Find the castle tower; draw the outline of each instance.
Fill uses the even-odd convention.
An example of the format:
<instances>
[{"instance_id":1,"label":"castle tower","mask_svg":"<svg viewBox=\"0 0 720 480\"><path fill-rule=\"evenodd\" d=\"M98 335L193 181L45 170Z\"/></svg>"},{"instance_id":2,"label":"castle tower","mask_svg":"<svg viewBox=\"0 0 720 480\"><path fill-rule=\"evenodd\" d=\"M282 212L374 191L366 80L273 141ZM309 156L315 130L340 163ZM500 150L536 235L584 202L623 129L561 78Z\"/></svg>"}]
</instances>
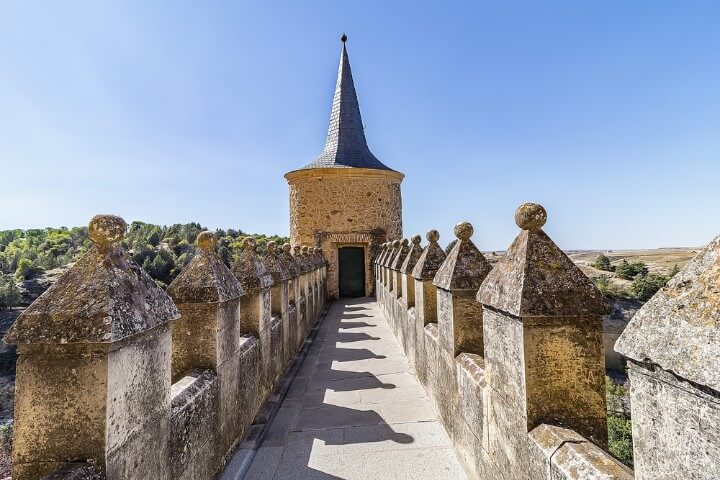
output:
<instances>
[{"instance_id":1,"label":"castle tower","mask_svg":"<svg viewBox=\"0 0 720 480\"><path fill-rule=\"evenodd\" d=\"M371 261L384 241L402 237L402 214L400 185L405 175L391 169L378 160L368 148L345 44L347 37L343 35L339 68L325 147L319 156L308 165L285 175L290 187L290 234L292 244L320 245L329 263L327 285L329 298L373 295L374 281Z\"/></svg>"}]
</instances>

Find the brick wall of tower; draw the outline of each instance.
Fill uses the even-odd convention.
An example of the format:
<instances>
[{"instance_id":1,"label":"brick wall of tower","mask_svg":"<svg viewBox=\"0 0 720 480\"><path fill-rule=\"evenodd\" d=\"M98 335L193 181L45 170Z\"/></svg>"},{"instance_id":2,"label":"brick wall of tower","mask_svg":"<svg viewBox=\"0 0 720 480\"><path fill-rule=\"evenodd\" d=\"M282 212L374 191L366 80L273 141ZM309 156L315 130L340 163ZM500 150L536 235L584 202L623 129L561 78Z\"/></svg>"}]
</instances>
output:
<instances>
[{"instance_id":1,"label":"brick wall of tower","mask_svg":"<svg viewBox=\"0 0 720 480\"><path fill-rule=\"evenodd\" d=\"M404 176L396 171L352 168L300 169L286 175L290 188L290 229L291 243L322 246L325 256L329 263L328 276L328 293L331 298L338 298L337 248L341 245L357 245L366 247L366 294L372 294L374 282L373 273L370 263L376 247L386 239L394 239L402 237L402 205L400 184ZM357 238L339 242L331 234L356 234Z\"/></svg>"}]
</instances>

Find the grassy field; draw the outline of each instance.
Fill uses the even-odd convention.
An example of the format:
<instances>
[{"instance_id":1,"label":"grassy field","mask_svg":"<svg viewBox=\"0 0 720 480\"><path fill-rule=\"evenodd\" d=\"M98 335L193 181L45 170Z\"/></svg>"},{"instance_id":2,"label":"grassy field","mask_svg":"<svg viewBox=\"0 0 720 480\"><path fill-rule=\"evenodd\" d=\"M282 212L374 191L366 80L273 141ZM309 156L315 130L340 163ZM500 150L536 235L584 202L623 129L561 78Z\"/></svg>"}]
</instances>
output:
<instances>
[{"instance_id":1,"label":"grassy field","mask_svg":"<svg viewBox=\"0 0 720 480\"><path fill-rule=\"evenodd\" d=\"M599 270L591 266L599 254L603 253L608 257L613 265L620 263L623 259L631 263L642 262L646 264L650 273L668 275L676 265L681 269L697 254L701 247L695 248L668 248L644 250L603 250L569 251L565 253L576 263L587 276L592 278L604 274L610 277L615 283L625 286L631 282L616 277L615 273Z\"/></svg>"}]
</instances>

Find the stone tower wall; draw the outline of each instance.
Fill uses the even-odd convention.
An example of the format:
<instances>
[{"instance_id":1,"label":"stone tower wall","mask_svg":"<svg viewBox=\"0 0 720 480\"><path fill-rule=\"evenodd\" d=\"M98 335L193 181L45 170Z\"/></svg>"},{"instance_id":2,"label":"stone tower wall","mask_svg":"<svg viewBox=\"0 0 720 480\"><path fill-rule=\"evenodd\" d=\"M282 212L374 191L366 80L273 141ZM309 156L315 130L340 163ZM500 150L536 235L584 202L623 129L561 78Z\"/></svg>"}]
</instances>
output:
<instances>
[{"instance_id":1,"label":"stone tower wall","mask_svg":"<svg viewBox=\"0 0 720 480\"><path fill-rule=\"evenodd\" d=\"M294 171L286 175L290 188L290 231L291 243L295 245L302 244L321 246L328 262L328 294L330 298L338 298L338 280L337 247L342 246L365 246L366 276L366 294L373 294L374 278L370 263L379 245L387 239L396 239L402 237L402 205L400 184L404 176L396 171L355 168L317 168Z\"/></svg>"}]
</instances>

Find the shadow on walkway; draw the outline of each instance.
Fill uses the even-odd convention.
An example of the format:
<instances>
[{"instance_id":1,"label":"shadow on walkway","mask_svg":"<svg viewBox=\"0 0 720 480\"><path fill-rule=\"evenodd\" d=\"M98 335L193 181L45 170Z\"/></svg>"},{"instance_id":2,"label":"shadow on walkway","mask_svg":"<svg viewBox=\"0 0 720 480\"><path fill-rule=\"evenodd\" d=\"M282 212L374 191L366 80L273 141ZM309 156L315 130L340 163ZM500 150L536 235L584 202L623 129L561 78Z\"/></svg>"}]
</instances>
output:
<instances>
[{"instance_id":1,"label":"shadow on walkway","mask_svg":"<svg viewBox=\"0 0 720 480\"><path fill-rule=\"evenodd\" d=\"M422 388L417 382L397 341L372 300L367 298L333 303L305 360L291 386L246 477L253 480L328 479L357 479L465 478L455 458L445 431L435 418ZM365 310L362 316L374 319L372 323L349 321L359 315L345 312ZM443 464L458 465L449 470Z\"/></svg>"}]
</instances>

